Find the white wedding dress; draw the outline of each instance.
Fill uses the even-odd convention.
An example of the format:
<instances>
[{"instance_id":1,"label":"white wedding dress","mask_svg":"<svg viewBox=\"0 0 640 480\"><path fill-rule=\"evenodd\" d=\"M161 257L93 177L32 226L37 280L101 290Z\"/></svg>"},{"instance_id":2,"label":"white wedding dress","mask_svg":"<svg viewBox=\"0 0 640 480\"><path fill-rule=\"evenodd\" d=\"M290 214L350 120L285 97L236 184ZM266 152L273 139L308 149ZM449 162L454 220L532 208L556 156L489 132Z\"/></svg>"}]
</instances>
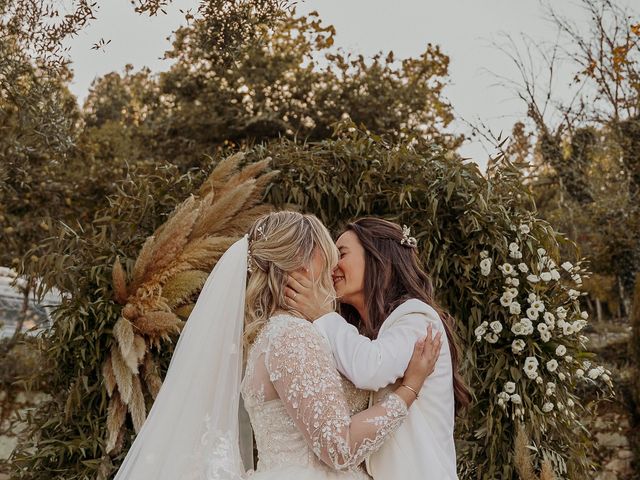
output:
<instances>
[{"instance_id":1,"label":"white wedding dress","mask_svg":"<svg viewBox=\"0 0 640 480\"><path fill-rule=\"evenodd\" d=\"M254 432L259 456L256 470L248 477L253 480L314 480L354 478L369 479L362 466L363 460L382 445L383 441L402 423L408 414L405 402L394 393L388 394L377 404L366 410L370 392L358 390L338 373L328 343L308 321L288 315L278 315L269 320L248 352L246 372L241 388L244 401Z\"/></svg>"}]
</instances>

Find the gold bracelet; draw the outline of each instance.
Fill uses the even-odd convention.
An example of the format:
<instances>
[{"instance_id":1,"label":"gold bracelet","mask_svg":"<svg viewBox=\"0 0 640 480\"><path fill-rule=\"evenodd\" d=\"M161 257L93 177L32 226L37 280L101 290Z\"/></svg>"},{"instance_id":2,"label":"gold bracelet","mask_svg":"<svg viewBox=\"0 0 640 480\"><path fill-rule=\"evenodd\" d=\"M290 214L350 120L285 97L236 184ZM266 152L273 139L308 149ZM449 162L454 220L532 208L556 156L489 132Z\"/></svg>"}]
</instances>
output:
<instances>
[{"instance_id":1,"label":"gold bracelet","mask_svg":"<svg viewBox=\"0 0 640 480\"><path fill-rule=\"evenodd\" d=\"M414 393L416 397L416 400L419 396L419 395L417 391L411 387L407 385L403 384L401 384L401 387L404 387L408 389Z\"/></svg>"}]
</instances>

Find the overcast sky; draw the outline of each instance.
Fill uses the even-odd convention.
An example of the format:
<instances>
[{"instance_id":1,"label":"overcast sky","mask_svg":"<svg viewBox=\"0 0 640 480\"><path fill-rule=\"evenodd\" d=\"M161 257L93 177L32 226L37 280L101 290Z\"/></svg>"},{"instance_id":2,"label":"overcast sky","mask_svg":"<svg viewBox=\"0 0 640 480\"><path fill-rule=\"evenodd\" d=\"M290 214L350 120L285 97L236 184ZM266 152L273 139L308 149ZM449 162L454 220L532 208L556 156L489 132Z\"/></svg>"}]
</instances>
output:
<instances>
[{"instance_id":1,"label":"overcast sky","mask_svg":"<svg viewBox=\"0 0 640 480\"><path fill-rule=\"evenodd\" d=\"M491 43L505 43L504 33L516 37L525 34L540 43L556 41L556 28L547 20L545 6L536 0L307 0L298 4L298 12L318 11L324 23L334 25L337 31L336 44L349 51L370 56L380 51L393 51L397 58L417 56L424 51L428 43L438 44L450 58L450 84L444 93L455 109L456 117L474 123L482 121L496 133L508 134L514 122L523 116L525 108L510 89L496 85L496 77L487 71L518 79L513 63ZM93 79L112 71L120 71L129 62L137 69L147 65L154 71L166 70L170 64L160 58L169 47L171 32L185 21L180 9L194 8L198 2L193 0L176 0L167 9L167 14L149 18L135 14L128 0L111 0L102 3L96 21L69 43L75 78L70 88L82 102ZM555 0L553 5L577 24L587 29L587 18L578 3L572 0ZM484 168L488 155L479 140L470 140L460 149L463 155L472 159ZM571 77L569 66L565 64L562 79L553 90L559 96L568 95L567 83ZM469 134L469 127L458 119L449 129L455 132ZM95 51L90 47L101 38L112 41L103 50ZM616 0L623 4L632 4L632 0Z\"/></svg>"}]
</instances>

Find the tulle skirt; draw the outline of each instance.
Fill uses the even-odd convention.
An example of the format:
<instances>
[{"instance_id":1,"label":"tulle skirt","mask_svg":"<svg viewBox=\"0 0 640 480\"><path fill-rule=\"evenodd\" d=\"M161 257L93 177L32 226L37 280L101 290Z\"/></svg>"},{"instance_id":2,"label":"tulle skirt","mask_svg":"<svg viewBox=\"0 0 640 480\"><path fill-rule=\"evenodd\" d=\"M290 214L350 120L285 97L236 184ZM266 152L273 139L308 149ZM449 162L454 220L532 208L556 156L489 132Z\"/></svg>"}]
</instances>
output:
<instances>
[{"instance_id":1,"label":"tulle skirt","mask_svg":"<svg viewBox=\"0 0 640 480\"><path fill-rule=\"evenodd\" d=\"M356 470L340 471L333 470L316 466L289 465L291 466L282 466L266 470L253 471L248 473L247 480L372 480L362 467Z\"/></svg>"}]
</instances>

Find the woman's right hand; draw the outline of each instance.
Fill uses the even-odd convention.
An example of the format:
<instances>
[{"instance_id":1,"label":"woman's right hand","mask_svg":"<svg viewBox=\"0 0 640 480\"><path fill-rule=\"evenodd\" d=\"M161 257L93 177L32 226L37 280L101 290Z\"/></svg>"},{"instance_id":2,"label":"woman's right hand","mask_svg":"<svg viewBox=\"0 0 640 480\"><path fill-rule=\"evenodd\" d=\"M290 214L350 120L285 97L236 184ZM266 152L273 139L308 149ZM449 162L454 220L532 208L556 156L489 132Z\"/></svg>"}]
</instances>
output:
<instances>
[{"instance_id":1,"label":"woman's right hand","mask_svg":"<svg viewBox=\"0 0 640 480\"><path fill-rule=\"evenodd\" d=\"M442 344L442 336L441 332L437 332L435 336L432 335L432 324L428 324L427 335L416 342L413 353L408 366L406 370L402 384L405 385L419 393L427 377L434 371L437 360L439 356Z\"/></svg>"}]
</instances>

